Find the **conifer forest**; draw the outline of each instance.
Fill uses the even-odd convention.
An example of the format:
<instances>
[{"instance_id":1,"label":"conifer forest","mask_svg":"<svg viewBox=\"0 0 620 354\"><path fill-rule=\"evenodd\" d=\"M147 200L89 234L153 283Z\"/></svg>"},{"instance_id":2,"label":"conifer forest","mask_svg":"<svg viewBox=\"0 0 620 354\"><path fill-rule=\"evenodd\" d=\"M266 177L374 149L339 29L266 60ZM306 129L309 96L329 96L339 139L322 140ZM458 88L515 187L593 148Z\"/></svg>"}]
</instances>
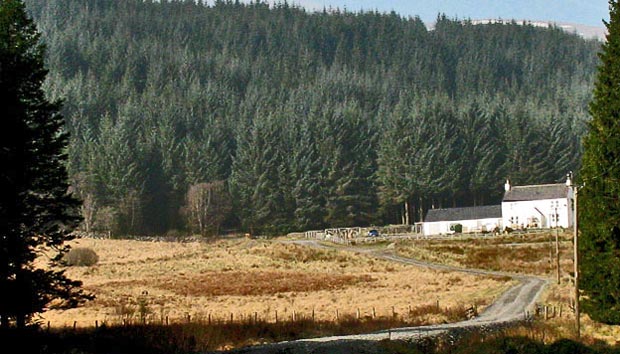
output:
<instances>
[{"instance_id":1,"label":"conifer forest","mask_svg":"<svg viewBox=\"0 0 620 354\"><path fill-rule=\"evenodd\" d=\"M394 13L354 12L334 9L312 12L287 4L254 3L153 0L26 0L27 6L44 38L49 73L45 88L51 99L61 99L69 137L69 169L73 191L82 201L83 229L120 235L215 233L230 230L268 234L333 227L396 224L419 221L428 208L481 205L499 202L507 177L514 185L562 182L567 172L578 170L601 42L556 29L515 23L479 25L439 15L432 29L418 18L403 17ZM198 192L209 195L213 215L196 226L191 217Z\"/></svg>"}]
</instances>

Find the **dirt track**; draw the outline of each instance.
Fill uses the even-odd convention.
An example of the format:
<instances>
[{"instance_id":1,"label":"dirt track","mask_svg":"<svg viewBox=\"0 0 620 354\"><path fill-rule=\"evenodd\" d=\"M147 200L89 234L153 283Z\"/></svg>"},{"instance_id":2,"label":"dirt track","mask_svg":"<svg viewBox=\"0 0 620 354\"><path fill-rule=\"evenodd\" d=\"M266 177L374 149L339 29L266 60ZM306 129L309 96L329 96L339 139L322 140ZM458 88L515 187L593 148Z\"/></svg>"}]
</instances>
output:
<instances>
[{"instance_id":1,"label":"dirt track","mask_svg":"<svg viewBox=\"0 0 620 354\"><path fill-rule=\"evenodd\" d=\"M266 353L270 354L281 353L378 353L376 342L389 339L398 340L413 340L427 336L435 336L451 330L501 326L509 323L526 319L528 314L533 312L535 303L548 281L537 277L521 276L507 273L472 269L465 269L444 265L423 262L394 255L384 251L362 250L352 247L346 247L345 250L366 254L371 256L404 264L408 264L422 267L481 275L498 276L508 276L520 282L505 292L479 316L470 320L447 324L392 329L366 334L315 338L250 347L233 350L226 353ZM298 244L319 248L336 248L309 241L293 241Z\"/></svg>"}]
</instances>

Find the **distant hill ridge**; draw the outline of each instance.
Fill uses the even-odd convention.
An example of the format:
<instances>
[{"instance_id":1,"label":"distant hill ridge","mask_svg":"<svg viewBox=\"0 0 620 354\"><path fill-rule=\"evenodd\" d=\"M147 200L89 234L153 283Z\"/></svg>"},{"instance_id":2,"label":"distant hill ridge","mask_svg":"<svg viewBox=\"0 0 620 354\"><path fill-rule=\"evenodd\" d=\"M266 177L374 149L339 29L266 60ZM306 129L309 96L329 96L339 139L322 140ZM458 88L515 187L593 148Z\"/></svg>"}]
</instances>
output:
<instances>
[{"instance_id":1,"label":"distant hill ridge","mask_svg":"<svg viewBox=\"0 0 620 354\"><path fill-rule=\"evenodd\" d=\"M606 35L606 27L600 27L569 23L550 21L539 21L525 20L513 20L518 24L526 24L538 27L548 28L549 27L556 26L563 29L567 32L577 34L586 39L593 39L604 40ZM513 23L512 19L508 20L498 19L479 19L470 21L474 24L503 23Z\"/></svg>"},{"instance_id":2,"label":"distant hill ridge","mask_svg":"<svg viewBox=\"0 0 620 354\"><path fill-rule=\"evenodd\" d=\"M470 19L469 21L473 24L483 24L504 23L508 24L513 23L531 25L537 27L547 28L549 27L556 26L564 30L569 33L574 33L586 39L596 39L602 41L604 40L607 32L606 28L602 26L593 26L571 23L539 20L511 19ZM435 24L433 23L428 26L429 29L434 28Z\"/></svg>"}]
</instances>

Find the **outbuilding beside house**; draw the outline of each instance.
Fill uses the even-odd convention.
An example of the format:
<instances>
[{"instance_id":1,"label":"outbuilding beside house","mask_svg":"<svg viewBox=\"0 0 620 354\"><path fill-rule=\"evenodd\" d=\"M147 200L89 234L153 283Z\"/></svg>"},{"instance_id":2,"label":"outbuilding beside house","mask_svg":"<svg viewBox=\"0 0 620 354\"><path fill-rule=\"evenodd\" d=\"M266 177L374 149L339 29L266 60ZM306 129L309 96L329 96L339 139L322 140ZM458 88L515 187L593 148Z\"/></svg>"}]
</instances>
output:
<instances>
[{"instance_id":1,"label":"outbuilding beside house","mask_svg":"<svg viewBox=\"0 0 620 354\"><path fill-rule=\"evenodd\" d=\"M491 232L497 227L501 229L502 215L502 208L499 204L489 206L463 207L459 208L437 209L428 210L427 214L422 226L424 235L437 235L454 233L456 224L462 225L462 232Z\"/></svg>"}]
</instances>

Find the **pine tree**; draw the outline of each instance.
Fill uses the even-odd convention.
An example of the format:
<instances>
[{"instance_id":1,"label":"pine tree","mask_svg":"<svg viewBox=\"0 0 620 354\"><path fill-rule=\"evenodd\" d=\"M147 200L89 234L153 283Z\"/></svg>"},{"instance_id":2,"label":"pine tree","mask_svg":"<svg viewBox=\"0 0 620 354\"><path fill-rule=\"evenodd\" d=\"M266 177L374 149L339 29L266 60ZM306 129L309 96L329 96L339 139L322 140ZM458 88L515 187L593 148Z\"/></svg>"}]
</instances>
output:
<instances>
[{"instance_id":1,"label":"pine tree","mask_svg":"<svg viewBox=\"0 0 620 354\"><path fill-rule=\"evenodd\" d=\"M620 4L616 1L610 1L610 20L606 25L608 31L607 42L603 44L600 54L601 61L590 108L592 119L589 123L589 131L584 140L584 154L580 177L584 186L579 194L579 226L581 232L579 246L580 264L580 288L583 292L583 310L594 320L610 324L620 324L620 182L619 178L620 174Z\"/></svg>"},{"instance_id":2,"label":"pine tree","mask_svg":"<svg viewBox=\"0 0 620 354\"><path fill-rule=\"evenodd\" d=\"M337 227L364 226L372 223L377 209L377 199L373 186L374 157L372 152L374 147L370 135L370 131L358 106L353 104L346 104L334 112L328 129L333 132L332 141L334 146L327 169L326 178L327 190L325 223Z\"/></svg>"},{"instance_id":3,"label":"pine tree","mask_svg":"<svg viewBox=\"0 0 620 354\"><path fill-rule=\"evenodd\" d=\"M277 115L265 113L256 117L249 127L240 127L237 148L233 163L230 179L232 193L238 214L241 218L242 226L251 233L277 234L290 220L286 215L292 211L286 209L284 201L284 192L280 187L279 174L282 158L282 153L279 149L278 142L280 138L281 128L276 120ZM244 128L249 128L247 132Z\"/></svg>"},{"instance_id":4,"label":"pine tree","mask_svg":"<svg viewBox=\"0 0 620 354\"><path fill-rule=\"evenodd\" d=\"M316 133L311 127L317 123L308 116L301 123L298 132L299 136L296 141L300 142L293 151L293 159L292 168L296 182L293 188L292 193L295 200L295 225L298 230L308 230L321 228L325 226L323 222L325 215L325 189L322 185L323 179L322 173L323 169L323 162L320 156L318 142L316 137Z\"/></svg>"},{"instance_id":5,"label":"pine tree","mask_svg":"<svg viewBox=\"0 0 620 354\"><path fill-rule=\"evenodd\" d=\"M488 112L478 102L474 101L466 104L459 117L457 144L453 148L459 152L459 167L461 183L453 188L457 191L469 192L473 205L482 205L491 201L496 193L504 175L502 169L498 168L502 163L496 116Z\"/></svg>"},{"instance_id":6,"label":"pine tree","mask_svg":"<svg viewBox=\"0 0 620 354\"><path fill-rule=\"evenodd\" d=\"M33 22L26 13L22 2L15 0L0 1L0 96L3 100L3 128L0 137L0 180L3 192L0 198L0 290L0 323L4 328L14 324L20 327L26 326L34 314L42 312L48 308L53 301L60 300L63 306L73 307L90 297L80 288L81 282L68 279L62 270L52 266L58 265L68 248L65 242L74 237L71 233L81 220L78 215L79 201L68 193L68 178L65 165L67 158L65 151L69 135L63 132L64 118L59 114L60 102L48 102L42 89L47 72L44 66L44 47L39 41L40 36ZM45 269L35 267L33 263L42 250L49 250L55 255L50 262L52 267Z\"/></svg>"}]
</instances>

